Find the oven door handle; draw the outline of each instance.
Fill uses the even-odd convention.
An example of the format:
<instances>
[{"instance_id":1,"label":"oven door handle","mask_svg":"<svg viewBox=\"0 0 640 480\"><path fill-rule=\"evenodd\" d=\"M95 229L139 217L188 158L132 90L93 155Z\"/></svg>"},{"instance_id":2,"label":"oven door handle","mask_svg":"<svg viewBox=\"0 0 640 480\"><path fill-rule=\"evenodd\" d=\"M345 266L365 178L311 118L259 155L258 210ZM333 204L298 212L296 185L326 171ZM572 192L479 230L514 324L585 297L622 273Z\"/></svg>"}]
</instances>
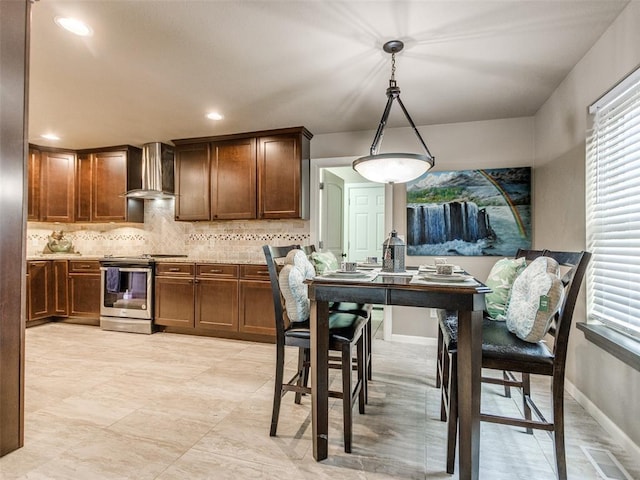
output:
<instances>
[{"instance_id":1,"label":"oven door handle","mask_svg":"<svg viewBox=\"0 0 640 480\"><path fill-rule=\"evenodd\" d=\"M119 271L124 272L135 272L148 273L152 271L152 269L150 268L142 268L122 267L100 267L100 270L105 271L106 271L110 268L118 268Z\"/></svg>"}]
</instances>

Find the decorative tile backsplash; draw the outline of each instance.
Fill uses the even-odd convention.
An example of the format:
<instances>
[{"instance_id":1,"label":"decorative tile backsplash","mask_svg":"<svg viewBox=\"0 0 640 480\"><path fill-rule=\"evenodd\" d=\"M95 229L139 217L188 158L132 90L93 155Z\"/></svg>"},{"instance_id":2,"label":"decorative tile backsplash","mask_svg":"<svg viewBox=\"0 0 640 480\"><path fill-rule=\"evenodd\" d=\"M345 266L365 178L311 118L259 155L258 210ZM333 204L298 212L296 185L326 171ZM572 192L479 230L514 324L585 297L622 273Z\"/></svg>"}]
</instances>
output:
<instances>
[{"instance_id":1,"label":"decorative tile backsplash","mask_svg":"<svg viewBox=\"0 0 640 480\"><path fill-rule=\"evenodd\" d=\"M85 255L100 256L107 254L120 255L138 255L144 253L189 255L192 259L234 263L265 263L261 247L265 244L284 245L295 243L306 244L310 243L309 222L304 220L243 220L187 223L174 221L174 199L167 200L145 200L145 225L131 226L124 224L68 224L29 222L27 230L27 255L32 256L42 252L52 231L64 231L66 237L72 241L75 251Z\"/></svg>"}]
</instances>

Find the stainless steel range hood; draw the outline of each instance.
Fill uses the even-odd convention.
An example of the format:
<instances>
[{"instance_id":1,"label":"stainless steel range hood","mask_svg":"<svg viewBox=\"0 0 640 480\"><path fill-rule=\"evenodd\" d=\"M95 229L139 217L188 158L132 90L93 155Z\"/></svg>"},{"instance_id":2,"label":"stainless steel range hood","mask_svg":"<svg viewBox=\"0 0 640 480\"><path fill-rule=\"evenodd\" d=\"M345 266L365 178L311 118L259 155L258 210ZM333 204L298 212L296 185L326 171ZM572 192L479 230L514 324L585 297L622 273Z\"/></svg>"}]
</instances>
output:
<instances>
[{"instance_id":1,"label":"stainless steel range hood","mask_svg":"<svg viewBox=\"0 0 640 480\"><path fill-rule=\"evenodd\" d=\"M161 199L172 198L174 195L174 149L172 146L158 142L143 144L142 149L141 184L140 188L133 189L128 191L125 196L129 198L156 199Z\"/></svg>"}]
</instances>

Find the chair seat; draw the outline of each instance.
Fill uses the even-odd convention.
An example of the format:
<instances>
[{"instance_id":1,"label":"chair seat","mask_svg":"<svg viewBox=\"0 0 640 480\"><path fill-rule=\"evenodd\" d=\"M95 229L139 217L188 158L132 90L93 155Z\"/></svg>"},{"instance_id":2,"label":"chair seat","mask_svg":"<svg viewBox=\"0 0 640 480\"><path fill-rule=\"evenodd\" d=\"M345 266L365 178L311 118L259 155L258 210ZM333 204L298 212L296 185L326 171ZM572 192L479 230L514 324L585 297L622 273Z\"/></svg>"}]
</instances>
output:
<instances>
[{"instance_id":1,"label":"chair seat","mask_svg":"<svg viewBox=\"0 0 640 480\"><path fill-rule=\"evenodd\" d=\"M367 319L355 314L340 312L330 312L329 319L330 346L346 343L350 343L360 335L367 321ZM290 327L285 332L285 338L301 340L310 340L310 331L309 320L292 323Z\"/></svg>"},{"instance_id":2,"label":"chair seat","mask_svg":"<svg viewBox=\"0 0 640 480\"><path fill-rule=\"evenodd\" d=\"M486 368L507 369L521 371L519 365L525 366L525 371L538 374L550 375L552 371L554 356L547 346L542 342L532 343L523 341L508 330L505 322L495 321L485 317L483 323L482 366ZM440 327L442 331L444 342L449 352L453 353L457 351L457 336L458 330L457 315L455 311L438 310L438 315Z\"/></svg>"}]
</instances>

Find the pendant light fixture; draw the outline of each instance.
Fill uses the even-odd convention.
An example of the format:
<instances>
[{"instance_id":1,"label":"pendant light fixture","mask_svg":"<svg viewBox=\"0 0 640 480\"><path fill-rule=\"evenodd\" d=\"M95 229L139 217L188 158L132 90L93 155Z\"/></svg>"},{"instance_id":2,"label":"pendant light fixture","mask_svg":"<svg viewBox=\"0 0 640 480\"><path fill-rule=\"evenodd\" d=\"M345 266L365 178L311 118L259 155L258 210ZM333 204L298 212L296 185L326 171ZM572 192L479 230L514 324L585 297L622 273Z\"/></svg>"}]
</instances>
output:
<instances>
[{"instance_id":1,"label":"pendant light fixture","mask_svg":"<svg viewBox=\"0 0 640 480\"><path fill-rule=\"evenodd\" d=\"M386 93L388 100L370 150L370 155L356 159L353 163L353 169L370 181L381 183L404 183L419 177L434 166L435 160L428 149L403 103L400 97L400 90L395 81L395 54L401 51L405 45L399 40L392 40L384 44L383 50L391 55L392 69L388 87ZM399 104L424 150L424 154L410 153L378 153L389 114L394 100Z\"/></svg>"}]
</instances>

